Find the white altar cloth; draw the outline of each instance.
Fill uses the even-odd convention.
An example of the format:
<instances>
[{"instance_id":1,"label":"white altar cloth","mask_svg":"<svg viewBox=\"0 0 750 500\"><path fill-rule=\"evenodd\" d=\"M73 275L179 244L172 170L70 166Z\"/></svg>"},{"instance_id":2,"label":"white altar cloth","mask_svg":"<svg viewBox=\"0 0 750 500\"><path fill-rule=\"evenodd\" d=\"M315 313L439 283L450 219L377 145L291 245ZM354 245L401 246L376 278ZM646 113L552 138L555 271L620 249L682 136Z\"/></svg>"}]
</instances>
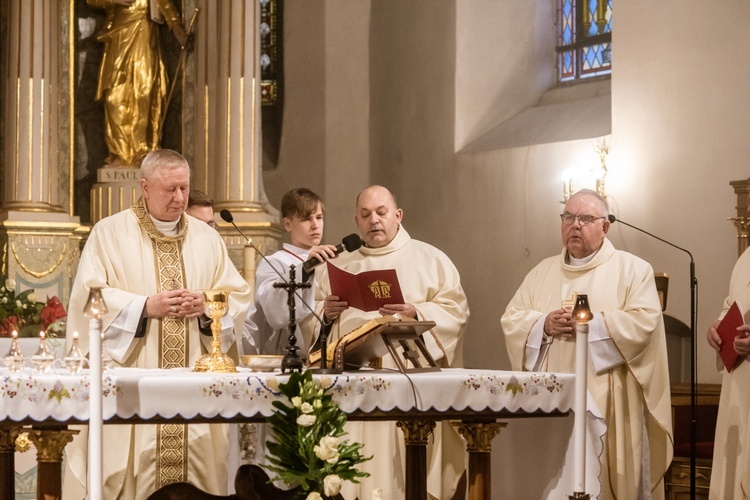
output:
<instances>
[{"instance_id":1,"label":"white altar cloth","mask_svg":"<svg viewBox=\"0 0 750 500\"><path fill-rule=\"evenodd\" d=\"M412 373L407 376L397 372L366 370L335 375L316 375L351 419L401 420L407 418L430 420L511 419L510 426L494 441L502 455L502 472L496 483L499 498L506 498L511 490L517 499L565 498L572 493L572 413L575 388L575 374L518 372L468 369L444 369L439 372ZM254 372L240 367L235 374L194 373L186 368L168 370L127 368L106 369L103 379L103 415L105 424L146 421L151 419L260 421L274 412L273 401L283 400L277 386L288 379L288 374ZM0 367L0 425L86 422L89 414L89 373L72 374L63 369L45 375L29 368L15 373ZM587 416L587 467L586 492L597 498L599 491L599 458L606 427L599 411L590 398ZM517 420L511 417L538 416L571 412L566 418Z\"/></svg>"},{"instance_id":2,"label":"white altar cloth","mask_svg":"<svg viewBox=\"0 0 750 500\"><path fill-rule=\"evenodd\" d=\"M440 372L414 373L407 377L397 372L377 371L363 371L334 375L316 375L324 387L331 388L333 397L346 413L384 411L422 412L431 410L437 412L460 411L481 411L521 413L569 412L572 408L574 391L574 374L538 373L459 369L445 369ZM288 378L288 374L252 372L242 368L236 374L193 373L188 369L153 370L130 368L115 368L104 372L103 389L103 413L105 421L117 417L124 419L135 417L143 419L181 417L189 420L198 417L211 418L264 417L273 414L272 402L282 398L277 386ZM52 374L39 374L32 370L14 373L0 368L0 420L69 421L88 421L89 378L87 370L80 374L71 374L61 370Z\"/></svg>"}]
</instances>

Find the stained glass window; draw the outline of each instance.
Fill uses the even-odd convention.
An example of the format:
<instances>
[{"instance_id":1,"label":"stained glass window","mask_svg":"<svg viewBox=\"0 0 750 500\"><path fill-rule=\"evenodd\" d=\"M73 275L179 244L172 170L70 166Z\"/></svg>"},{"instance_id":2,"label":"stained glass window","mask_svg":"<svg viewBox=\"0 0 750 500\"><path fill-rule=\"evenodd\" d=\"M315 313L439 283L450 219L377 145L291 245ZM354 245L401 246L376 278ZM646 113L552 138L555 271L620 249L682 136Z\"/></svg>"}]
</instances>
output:
<instances>
[{"instance_id":1,"label":"stained glass window","mask_svg":"<svg viewBox=\"0 0 750 500\"><path fill-rule=\"evenodd\" d=\"M261 48L260 52L261 80L261 88L262 106L268 106L275 105L279 97L282 57L281 44L282 40L281 27L281 16L282 0L259 0L260 6L260 36Z\"/></svg>"},{"instance_id":2,"label":"stained glass window","mask_svg":"<svg viewBox=\"0 0 750 500\"><path fill-rule=\"evenodd\" d=\"M557 47L558 81L563 82L571 82L588 78L611 74L612 8L612 0L557 0Z\"/></svg>"}]
</instances>

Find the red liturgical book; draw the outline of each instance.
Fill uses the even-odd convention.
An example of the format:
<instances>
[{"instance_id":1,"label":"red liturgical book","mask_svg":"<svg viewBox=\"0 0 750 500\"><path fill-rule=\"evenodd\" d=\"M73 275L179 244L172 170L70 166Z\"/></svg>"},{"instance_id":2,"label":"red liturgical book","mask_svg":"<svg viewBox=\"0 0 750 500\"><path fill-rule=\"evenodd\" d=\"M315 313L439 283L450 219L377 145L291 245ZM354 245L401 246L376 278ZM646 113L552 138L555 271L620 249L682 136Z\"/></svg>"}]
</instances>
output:
<instances>
[{"instance_id":1,"label":"red liturgical book","mask_svg":"<svg viewBox=\"0 0 750 500\"><path fill-rule=\"evenodd\" d=\"M735 301L719 324L717 330L722 340L720 355L728 372L733 370L738 354L734 349L733 343L735 338L740 334L736 329L744 324L744 318L737 302Z\"/></svg>"},{"instance_id":2,"label":"red liturgical book","mask_svg":"<svg viewBox=\"0 0 750 500\"><path fill-rule=\"evenodd\" d=\"M404 301L395 269L367 271L354 275L339 268L327 261L327 265L332 294L347 302L349 306L365 311L375 311L386 304L403 304Z\"/></svg>"}]
</instances>

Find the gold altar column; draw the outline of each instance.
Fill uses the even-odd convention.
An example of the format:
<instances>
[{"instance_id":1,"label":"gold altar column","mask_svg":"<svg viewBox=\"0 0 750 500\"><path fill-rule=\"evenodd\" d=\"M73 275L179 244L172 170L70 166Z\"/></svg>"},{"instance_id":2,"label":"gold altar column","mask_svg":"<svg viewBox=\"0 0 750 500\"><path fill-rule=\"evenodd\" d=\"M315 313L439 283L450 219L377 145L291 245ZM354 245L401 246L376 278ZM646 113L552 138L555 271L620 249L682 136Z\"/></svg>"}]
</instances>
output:
<instances>
[{"instance_id":1,"label":"gold altar column","mask_svg":"<svg viewBox=\"0 0 750 500\"><path fill-rule=\"evenodd\" d=\"M192 143L194 163L193 186L206 192L214 199L216 212L226 208L232 212L235 222L265 255L278 249L282 233L278 213L268 202L262 185L262 173L260 71L260 9L258 0L196 0L195 5L200 11L196 22L195 57L195 86L193 96L194 139ZM231 258L249 281L254 277L255 262L260 256L254 252L245 250L245 241L231 225L222 223L219 229L227 244Z\"/></svg>"},{"instance_id":2,"label":"gold altar column","mask_svg":"<svg viewBox=\"0 0 750 500\"><path fill-rule=\"evenodd\" d=\"M78 247L81 237L78 218L72 215L72 163L69 89L72 85L72 77L61 62L70 56L72 3L61 0L10 0L1 3L0 17L5 25L5 37L0 42L4 52L0 69L2 76L0 99L3 112L0 133L2 152L1 164L3 181L0 197L0 243L2 247L1 275L15 279L20 289L36 288L39 301L54 294L66 302L78 255Z\"/></svg>"}]
</instances>

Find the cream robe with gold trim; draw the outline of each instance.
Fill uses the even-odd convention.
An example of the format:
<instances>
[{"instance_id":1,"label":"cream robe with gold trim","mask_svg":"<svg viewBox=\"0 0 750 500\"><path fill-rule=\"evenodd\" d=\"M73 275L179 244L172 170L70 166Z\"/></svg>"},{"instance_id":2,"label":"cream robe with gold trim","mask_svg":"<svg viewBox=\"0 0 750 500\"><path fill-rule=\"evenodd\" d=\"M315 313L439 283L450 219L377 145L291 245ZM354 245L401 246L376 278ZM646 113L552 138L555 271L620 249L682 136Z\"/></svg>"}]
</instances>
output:
<instances>
[{"instance_id":1,"label":"cream robe with gold trim","mask_svg":"<svg viewBox=\"0 0 750 500\"><path fill-rule=\"evenodd\" d=\"M153 295L164 288L164 283L157 283L157 264L152 240L131 208L104 219L94 226L82 254L70 301L67 332L81 332L82 351L87 352L88 319L83 316L82 312L90 287L100 286L109 311L103 318L104 332L134 298ZM239 274L230 260L223 241L215 230L194 218L183 215L177 231L184 232L184 240L178 245L182 255L173 255L174 271L180 275L174 279L183 279L185 288L195 291L214 288L231 290L228 316L233 320L235 331L240 332L251 300L251 288ZM105 425L103 434L104 450L104 498L146 498L159 482L155 462L157 425ZM177 436L185 447L183 469L191 483L214 494L226 494L228 485L233 480L227 467L231 432L229 425L203 425L186 425L187 430ZM83 498L86 473L87 428L83 427L79 436L66 447L68 465L65 476L63 497L67 499ZM152 368L163 367L161 337L162 320L149 319L145 337L134 339L135 348L121 366ZM185 366L192 367L199 356L207 350L202 344L197 319L187 321L187 338L176 346ZM181 238L161 236L168 243ZM229 353L237 357L234 345Z\"/></svg>"},{"instance_id":2,"label":"cream robe with gold trim","mask_svg":"<svg viewBox=\"0 0 750 500\"><path fill-rule=\"evenodd\" d=\"M590 262L576 268L565 263L566 249L558 256L547 258L531 270L507 307L501 322L513 370L523 370L527 338L534 324L552 310L559 309L563 300L570 299L574 292L587 294L591 310L602 314L610 336L626 363L597 375L589 361L588 389L605 418L608 428L602 460L602 471L609 470L609 478L602 478L602 498L637 499L642 459L642 443L645 424L650 452L652 496L663 499L663 477L672 459L673 449L670 392L665 334L659 300L651 267L648 263L629 253L616 250L606 238L602 247ZM550 346L545 370L555 372L575 373L575 342L556 338Z\"/></svg>"},{"instance_id":3,"label":"cream robe with gold trim","mask_svg":"<svg viewBox=\"0 0 750 500\"><path fill-rule=\"evenodd\" d=\"M446 255L431 245L411 238L402 225L393 240L383 248L362 247L356 252L341 254L331 262L338 267L354 274L375 269L396 269L405 302L415 305L420 320L431 320L437 324L429 333L439 342L427 340L431 353L441 367L463 367L463 339L469 315L467 299L461 286L458 271ZM372 476L362 479L359 486L346 482L342 493L346 498L368 499L372 490L382 488L384 498L404 498L403 432L390 422L348 422L346 428L349 440L364 443L363 456L373 455L374 459L361 465L359 469L369 472ZM455 491L457 482L465 468L465 447L461 438L448 422L436 425L428 450L428 491L434 498L449 499ZM334 340L360 326L371 318L380 317L377 311L366 312L349 307L334 323L328 340ZM331 293L326 265L316 268L316 302L318 313L322 317L322 301ZM319 333L320 326L314 318L308 318L303 325L307 345L312 345L312 332ZM387 357L383 359L383 367L396 368L394 361Z\"/></svg>"},{"instance_id":4,"label":"cream robe with gold trim","mask_svg":"<svg viewBox=\"0 0 750 500\"><path fill-rule=\"evenodd\" d=\"M713 500L734 499L750 499L750 363L746 357L739 360L730 374L724 370L715 436L709 498ZM750 308L750 251L746 250L740 257L735 265L730 281L729 295L725 301L721 319L725 315L732 303L736 300L745 316Z\"/></svg>"}]
</instances>

